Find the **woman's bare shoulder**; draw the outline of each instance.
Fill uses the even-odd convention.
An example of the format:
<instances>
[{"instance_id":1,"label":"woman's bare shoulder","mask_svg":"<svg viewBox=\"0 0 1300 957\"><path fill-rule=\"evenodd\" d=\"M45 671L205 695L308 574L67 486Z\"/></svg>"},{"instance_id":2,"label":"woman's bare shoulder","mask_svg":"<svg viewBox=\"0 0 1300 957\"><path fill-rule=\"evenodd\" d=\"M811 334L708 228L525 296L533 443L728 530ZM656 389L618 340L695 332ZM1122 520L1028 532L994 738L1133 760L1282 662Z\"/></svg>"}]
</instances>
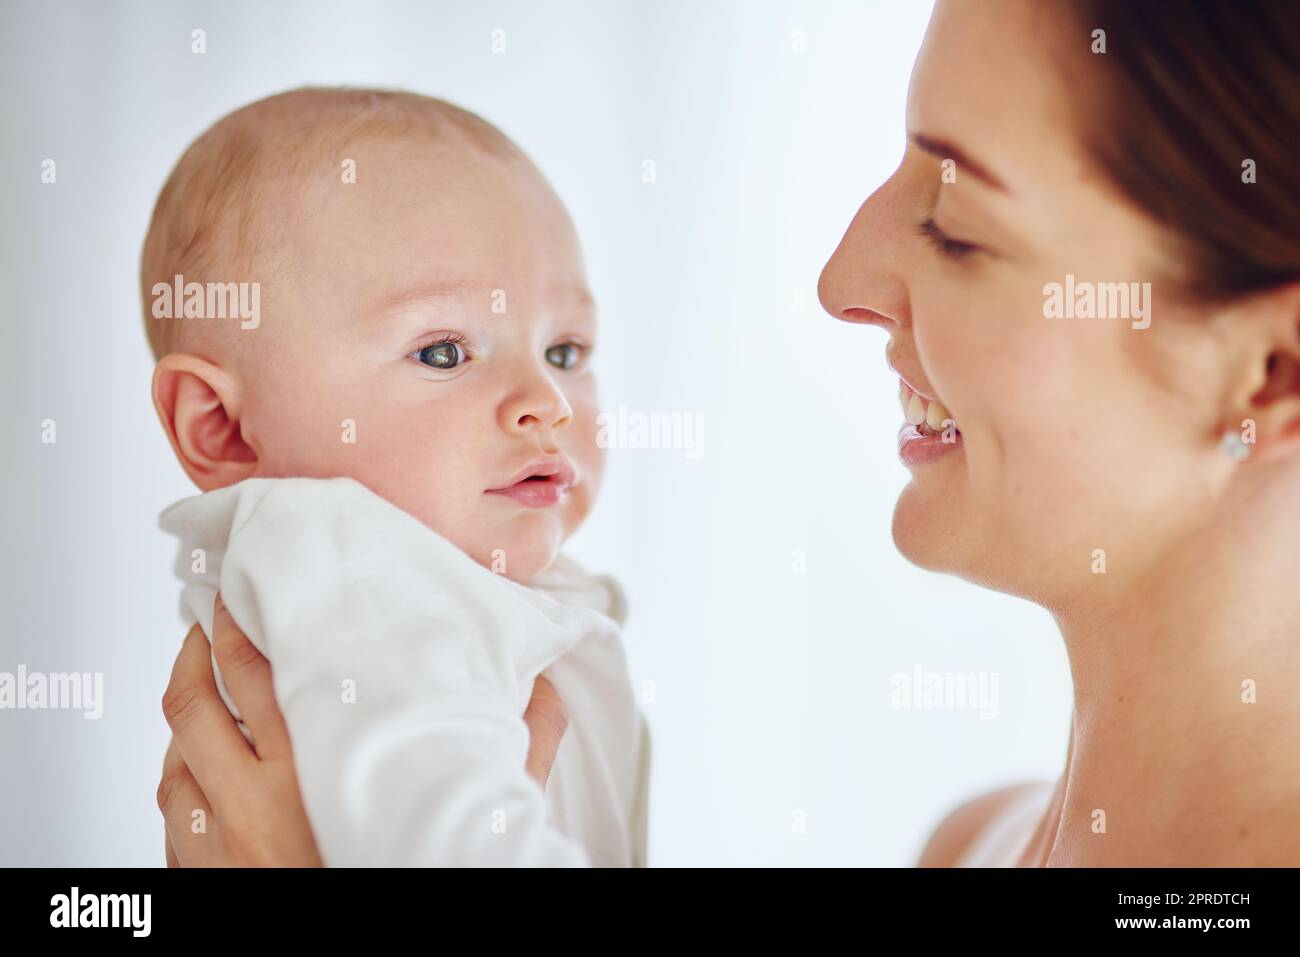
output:
<instances>
[{"instance_id":1,"label":"woman's bare shoulder","mask_svg":"<svg viewBox=\"0 0 1300 957\"><path fill-rule=\"evenodd\" d=\"M1043 789L1046 782L1035 780L1006 786L967 800L948 813L931 835L917 862L917 867L952 867L974 842L977 836L1010 805L1029 792Z\"/></svg>"}]
</instances>

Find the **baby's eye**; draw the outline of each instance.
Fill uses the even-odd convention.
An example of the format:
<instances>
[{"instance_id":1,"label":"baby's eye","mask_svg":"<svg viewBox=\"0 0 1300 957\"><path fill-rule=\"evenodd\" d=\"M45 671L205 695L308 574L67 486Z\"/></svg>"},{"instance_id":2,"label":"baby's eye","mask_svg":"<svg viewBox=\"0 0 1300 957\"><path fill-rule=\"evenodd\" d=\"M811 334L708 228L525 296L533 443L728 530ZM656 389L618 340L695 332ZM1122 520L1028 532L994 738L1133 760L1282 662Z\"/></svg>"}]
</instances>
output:
<instances>
[{"instance_id":1,"label":"baby's eye","mask_svg":"<svg viewBox=\"0 0 1300 957\"><path fill-rule=\"evenodd\" d=\"M445 340L430 344L411 354L421 362L433 368L441 370L447 370L452 369L464 362L467 358L460 344L454 341Z\"/></svg>"},{"instance_id":2,"label":"baby's eye","mask_svg":"<svg viewBox=\"0 0 1300 957\"><path fill-rule=\"evenodd\" d=\"M572 368L578 364L583 356L585 348L576 343L569 342L561 344L548 348L545 353L546 360L555 367L566 370Z\"/></svg>"}]
</instances>

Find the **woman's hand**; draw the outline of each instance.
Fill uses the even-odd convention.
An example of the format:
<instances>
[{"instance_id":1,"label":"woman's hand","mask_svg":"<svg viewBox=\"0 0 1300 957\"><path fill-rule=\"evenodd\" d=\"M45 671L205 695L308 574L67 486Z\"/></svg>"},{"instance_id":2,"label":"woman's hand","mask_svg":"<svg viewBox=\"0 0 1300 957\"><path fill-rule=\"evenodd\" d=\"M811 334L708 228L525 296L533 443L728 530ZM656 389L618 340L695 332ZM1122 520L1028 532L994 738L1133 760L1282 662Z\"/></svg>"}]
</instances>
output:
<instances>
[{"instance_id":1,"label":"woman's hand","mask_svg":"<svg viewBox=\"0 0 1300 957\"><path fill-rule=\"evenodd\" d=\"M321 866L321 861L300 796L287 730L273 693L269 663L244 636L217 597L212 646L225 682L257 745L256 752L247 742L218 694L211 665L209 644L197 624L186 636L161 705L174 736L166 754L157 799L165 820L168 866Z\"/></svg>"},{"instance_id":2,"label":"woman's hand","mask_svg":"<svg viewBox=\"0 0 1300 957\"><path fill-rule=\"evenodd\" d=\"M287 729L274 697L269 664L235 624L217 596L212 647L228 689L256 742L256 750L247 743L217 691L209 654L209 645L197 624L187 634L163 699L163 712L174 735L165 757L157 798L165 820L167 866L321 866L321 859L302 803ZM525 769L544 788L567 724L567 714L553 686L540 676L524 718L531 738Z\"/></svg>"}]
</instances>

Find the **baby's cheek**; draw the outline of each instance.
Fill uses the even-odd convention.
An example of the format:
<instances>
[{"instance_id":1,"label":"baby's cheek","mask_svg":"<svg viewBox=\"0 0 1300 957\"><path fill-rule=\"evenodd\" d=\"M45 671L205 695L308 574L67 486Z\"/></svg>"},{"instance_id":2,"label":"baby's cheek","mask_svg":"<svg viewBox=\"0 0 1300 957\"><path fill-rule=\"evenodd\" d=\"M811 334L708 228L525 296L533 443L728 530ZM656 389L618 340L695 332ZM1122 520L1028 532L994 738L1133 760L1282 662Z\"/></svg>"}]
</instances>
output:
<instances>
[{"instance_id":1,"label":"baby's cheek","mask_svg":"<svg viewBox=\"0 0 1300 957\"><path fill-rule=\"evenodd\" d=\"M567 498L564 515L563 528L563 534L566 539L574 534L586 519L594 504L599 485L585 481L571 491Z\"/></svg>"},{"instance_id":2,"label":"baby's cheek","mask_svg":"<svg viewBox=\"0 0 1300 957\"><path fill-rule=\"evenodd\" d=\"M584 476L589 477L597 488L604 471L606 452L600 442L601 429L598 421L599 413L592 395L583 395L582 401L574 404L575 418L568 446L565 450L582 469Z\"/></svg>"},{"instance_id":3,"label":"baby's cheek","mask_svg":"<svg viewBox=\"0 0 1300 957\"><path fill-rule=\"evenodd\" d=\"M572 492L572 507L566 517L566 534L572 534L586 517L594 505L602 487L605 468L606 453L605 449L598 447L594 440L572 453L582 479Z\"/></svg>"},{"instance_id":4,"label":"baby's cheek","mask_svg":"<svg viewBox=\"0 0 1300 957\"><path fill-rule=\"evenodd\" d=\"M328 477L341 474L346 462L339 433L327 428L323 421L313 421L307 416L295 427L286 422L281 415L259 422L253 432L256 437L260 476L267 477Z\"/></svg>"},{"instance_id":5,"label":"baby's cheek","mask_svg":"<svg viewBox=\"0 0 1300 957\"><path fill-rule=\"evenodd\" d=\"M260 443L259 451L265 474L279 476L335 477L342 476L359 478L368 466L373 466L376 449L387 449L386 431L365 405L344 396L333 396L323 387L313 392L280 394L261 401L255 409L250 409L253 429Z\"/></svg>"},{"instance_id":6,"label":"baby's cheek","mask_svg":"<svg viewBox=\"0 0 1300 957\"><path fill-rule=\"evenodd\" d=\"M584 472L588 475L593 497L598 493L602 483L605 470L607 453L606 449L599 447L594 440L584 449L586 460L583 462Z\"/></svg>"}]
</instances>

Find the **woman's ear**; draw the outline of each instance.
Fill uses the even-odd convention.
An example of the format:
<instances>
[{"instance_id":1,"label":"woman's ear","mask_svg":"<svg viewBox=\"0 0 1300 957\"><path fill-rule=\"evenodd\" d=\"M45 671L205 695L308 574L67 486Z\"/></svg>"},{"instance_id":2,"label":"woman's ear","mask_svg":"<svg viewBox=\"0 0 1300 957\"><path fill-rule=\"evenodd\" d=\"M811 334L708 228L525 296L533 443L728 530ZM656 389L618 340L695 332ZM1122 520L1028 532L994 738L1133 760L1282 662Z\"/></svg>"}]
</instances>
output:
<instances>
[{"instance_id":1,"label":"woman's ear","mask_svg":"<svg viewBox=\"0 0 1300 957\"><path fill-rule=\"evenodd\" d=\"M1245 339L1241 372L1234 384L1231 413L1224 428L1247 431L1253 422L1253 440L1260 457L1300 456L1300 283L1292 283L1251 298L1230 321L1241 324Z\"/></svg>"},{"instance_id":2,"label":"woman's ear","mask_svg":"<svg viewBox=\"0 0 1300 957\"><path fill-rule=\"evenodd\" d=\"M184 471L203 492L232 485L254 474L258 460L256 452L243 436L240 424L239 390L232 378L214 364L188 354L169 354L158 361L151 384L153 401L167 436Z\"/></svg>"}]
</instances>

